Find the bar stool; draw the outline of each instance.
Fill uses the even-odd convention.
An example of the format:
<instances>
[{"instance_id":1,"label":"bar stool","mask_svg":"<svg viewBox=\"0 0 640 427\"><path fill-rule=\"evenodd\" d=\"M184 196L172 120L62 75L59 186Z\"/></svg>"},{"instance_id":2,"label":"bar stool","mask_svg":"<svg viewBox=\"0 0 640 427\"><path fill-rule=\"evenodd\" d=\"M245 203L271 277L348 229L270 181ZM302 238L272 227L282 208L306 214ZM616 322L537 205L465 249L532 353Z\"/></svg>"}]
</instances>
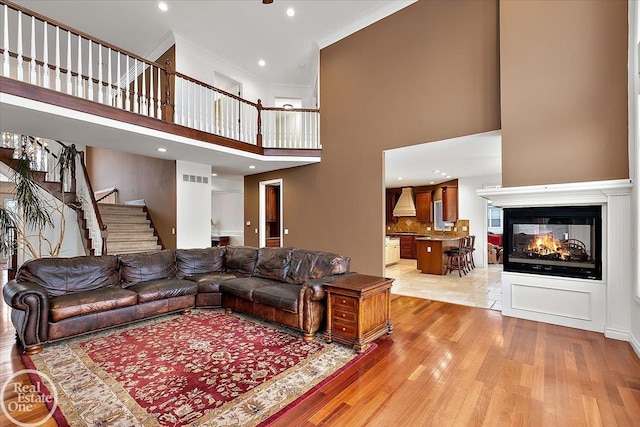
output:
<instances>
[{"instance_id":1,"label":"bar stool","mask_svg":"<svg viewBox=\"0 0 640 427\"><path fill-rule=\"evenodd\" d=\"M461 278L463 271L466 276L467 272L465 266L465 262L466 256L464 248L465 248L467 237L463 237L458 240L458 248L455 248L445 251L448 257L447 262L447 273L452 271L457 270L459 274Z\"/></svg>"},{"instance_id":2,"label":"bar stool","mask_svg":"<svg viewBox=\"0 0 640 427\"><path fill-rule=\"evenodd\" d=\"M466 253L467 257L466 262L467 260L467 264L469 267L469 271L476 268L473 254L475 250L475 235L470 235L472 236L468 236L467 241Z\"/></svg>"}]
</instances>

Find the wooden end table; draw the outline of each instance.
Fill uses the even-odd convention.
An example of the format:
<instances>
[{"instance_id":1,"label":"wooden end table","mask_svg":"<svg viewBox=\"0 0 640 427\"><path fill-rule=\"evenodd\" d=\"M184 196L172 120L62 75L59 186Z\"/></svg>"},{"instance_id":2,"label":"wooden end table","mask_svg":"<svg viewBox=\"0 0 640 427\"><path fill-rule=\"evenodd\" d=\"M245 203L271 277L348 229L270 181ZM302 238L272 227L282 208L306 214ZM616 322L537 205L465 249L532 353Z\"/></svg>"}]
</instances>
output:
<instances>
[{"instance_id":1,"label":"wooden end table","mask_svg":"<svg viewBox=\"0 0 640 427\"><path fill-rule=\"evenodd\" d=\"M386 334L391 334L393 327L390 320L390 289L392 285L393 279L359 274L353 274L324 284L327 295L327 327L323 338L328 342L334 341L351 346L359 353L363 352L372 341Z\"/></svg>"}]
</instances>

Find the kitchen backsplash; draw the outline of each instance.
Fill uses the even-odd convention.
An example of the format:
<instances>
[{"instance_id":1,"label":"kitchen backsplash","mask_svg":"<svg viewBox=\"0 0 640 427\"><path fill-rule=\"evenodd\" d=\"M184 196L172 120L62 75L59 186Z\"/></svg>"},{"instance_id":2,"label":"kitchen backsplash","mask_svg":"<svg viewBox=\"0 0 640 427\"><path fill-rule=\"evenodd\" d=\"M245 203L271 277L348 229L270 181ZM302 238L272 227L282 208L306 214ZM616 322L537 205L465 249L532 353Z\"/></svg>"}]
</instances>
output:
<instances>
[{"instance_id":1,"label":"kitchen backsplash","mask_svg":"<svg viewBox=\"0 0 640 427\"><path fill-rule=\"evenodd\" d=\"M387 230L386 234L399 233L407 233L426 234L441 235L442 231L434 230L433 223L423 222L419 222L416 217L399 217L397 223L391 223L387 224ZM446 236L464 236L469 235L469 220L465 219L458 219L455 223L451 230L446 232ZM466 231L462 230L466 227Z\"/></svg>"}]
</instances>

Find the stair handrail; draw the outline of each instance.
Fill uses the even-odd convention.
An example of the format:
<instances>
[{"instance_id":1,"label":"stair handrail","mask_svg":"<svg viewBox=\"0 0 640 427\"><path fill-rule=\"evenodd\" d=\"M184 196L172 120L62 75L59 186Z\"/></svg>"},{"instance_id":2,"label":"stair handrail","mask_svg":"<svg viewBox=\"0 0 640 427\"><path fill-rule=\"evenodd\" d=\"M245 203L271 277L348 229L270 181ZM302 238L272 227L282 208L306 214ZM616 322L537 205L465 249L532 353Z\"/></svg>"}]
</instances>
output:
<instances>
[{"instance_id":1,"label":"stair handrail","mask_svg":"<svg viewBox=\"0 0 640 427\"><path fill-rule=\"evenodd\" d=\"M96 202L99 203L111 195L119 192L118 188L114 187L112 187L112 189L107 192L107 193L96 199ZM98 190L99 193L102 190ZM95 193L93 193L94 195L95 198Z\"/></svg>"},{"instance_id":2,"label":"stair handrail","mask_svg":"<svg viewBox=\"0 0 640 427\"><path fill-rule=\"evenodd\" d=\"M83 172L84 182L86 186L87 194L83 194L82 200L88 197L89 205L85 211L85 214L89 215L93 215L98 230L93 229L92 243L95 236L100 238L100 245L94 245L94 249L98 246L100 249L100 254L96 250L96 255L108 255L107 244L108 231L107 226L103 221L95 197L85 162L85 155L84 151L78 151L78 159ZM89 221L93 224L95 222Z\"/></svg>"}]
</instances>

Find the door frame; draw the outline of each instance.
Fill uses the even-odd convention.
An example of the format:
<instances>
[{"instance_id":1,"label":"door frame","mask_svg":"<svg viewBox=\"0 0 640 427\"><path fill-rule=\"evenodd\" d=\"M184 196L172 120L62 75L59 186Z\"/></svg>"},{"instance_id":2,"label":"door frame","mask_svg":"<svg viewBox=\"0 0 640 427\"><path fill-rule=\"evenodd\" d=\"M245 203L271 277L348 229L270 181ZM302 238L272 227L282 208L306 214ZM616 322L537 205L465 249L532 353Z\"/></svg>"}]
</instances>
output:
<instances>
[{"instance_id":1,"label":"door frame","mask_svg":"<svg viewBox=\"0 0 640 427\"><path fill-rule=\"evenodd\" d=\"M277 184L280 188L279 208L280 224L280 247L284 247L284 236L283 229L284 231L283 210L283 178L275 179L259 182L259 224L258 228L259 232L259 247L266 247L266 186Z\"/></svg>"}]
</instances>

